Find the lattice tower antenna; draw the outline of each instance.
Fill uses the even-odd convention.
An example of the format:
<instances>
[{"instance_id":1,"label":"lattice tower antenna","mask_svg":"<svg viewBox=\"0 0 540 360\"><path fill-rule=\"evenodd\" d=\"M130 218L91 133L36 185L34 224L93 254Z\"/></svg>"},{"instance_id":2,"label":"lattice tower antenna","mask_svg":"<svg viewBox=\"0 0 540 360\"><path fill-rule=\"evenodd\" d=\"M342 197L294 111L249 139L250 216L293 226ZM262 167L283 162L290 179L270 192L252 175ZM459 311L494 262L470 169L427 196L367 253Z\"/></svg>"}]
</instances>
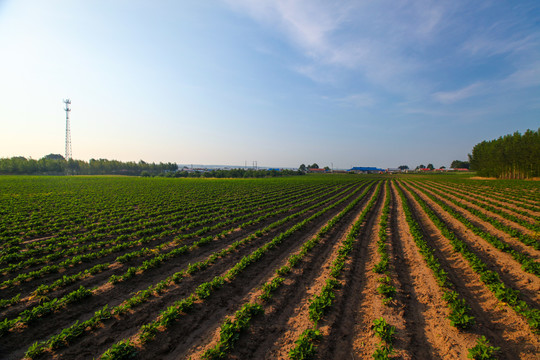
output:
<instances>
[{"instance_id":1,"label":"lattice tower antenna","mask_svg":"<svg viewBox=\"0 0 540 360\"><path fill-rule=\"evenodd\" d=\"M71 141L70 128L69 117L71 101L70 99L64 99L65 106L64 110L66 111L66 125L65 146L65 159L68 160L72 158L72 150Z\"/></svg>"}]
</instances>

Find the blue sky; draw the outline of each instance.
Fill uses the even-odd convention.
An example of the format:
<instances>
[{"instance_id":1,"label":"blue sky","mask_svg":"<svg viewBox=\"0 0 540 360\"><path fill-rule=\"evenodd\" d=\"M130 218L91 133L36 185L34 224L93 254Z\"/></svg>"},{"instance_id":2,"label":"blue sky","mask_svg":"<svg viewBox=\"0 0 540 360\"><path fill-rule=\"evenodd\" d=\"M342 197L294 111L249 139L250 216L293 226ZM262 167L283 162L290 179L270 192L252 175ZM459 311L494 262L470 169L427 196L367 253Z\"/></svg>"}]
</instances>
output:
<instances>
[{"instance_id":1,"label":"blue sky","mask_svg":"<svg viewBox=\"0 0 540 360\"><path fill-rule=\"evenodd\" d=\"M453 159L465 160L476 143L510 133L540 128L540 1L319 1L315 0L101 1L52 1L0 0L0 157L22 156L38 158L50 153L64 153L65 120L62 99L69 96L72 101L71 124L73 157L79 159L101 158L136 161L242 165L256 160L260 166L296 166L315 162L337 168L356 166L396 167L403 164L413 167L422 164L448 167Z\"/></svg>"}]
</instances>

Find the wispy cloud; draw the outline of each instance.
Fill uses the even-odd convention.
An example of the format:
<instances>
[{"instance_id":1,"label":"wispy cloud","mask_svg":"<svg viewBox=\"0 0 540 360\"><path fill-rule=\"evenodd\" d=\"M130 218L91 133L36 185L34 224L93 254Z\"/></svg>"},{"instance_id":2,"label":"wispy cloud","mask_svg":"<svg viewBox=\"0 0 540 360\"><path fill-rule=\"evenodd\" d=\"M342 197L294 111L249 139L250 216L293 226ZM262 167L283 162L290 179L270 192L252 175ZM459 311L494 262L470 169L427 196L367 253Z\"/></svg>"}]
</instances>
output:
<instances>
[{"instance_id":1,"label":"wispy cloud","mask_svg":"<svg viewBox=\"0 0 540 360\"><path fill-rule=\"evenodd\" d=\"M494 94L503 94L511 91L533 87L540 86L540 62L536 62L531 64L524 68L520 69L501 79L497 79L483 82L477 82L453 91L440 91L432 94L432 98L438 102L445 104L451 104L476 96Z\"/></svg>"},{"instance_id":2,"label":"wispy cloud","mask_svg":"<svg viewBox=\"0 0 540 360\"><path fill-rule=\"evenodd\" d=\"M505 79L501 80L499 85L504 88L526 88L536 86L540 86L540 62L529 63L526 67L521 68L508 76Z\"/></svg>"},{"instance_id":3,"label":"wispy cloud","mask_svg":"<svg viewBox=\"0 0 540 360\"><path fill-rule=\"evenodd\" d=\"M437 92L433 94L433 98L437 101L446 104L453 103L477 95L482 92L483 88L484 88L483 84L479 83L475 83L460 89L454 91L442 92Z\"/></svg>"},{"instance_id":4,"label":"wispy cloud","mask_svg":"<svg viewBox=\"0 0 540 360\"><path fill-rule=\"evenodd\" d=\"M361 89L375 89L378 98L382 98L381 93L400 102L418 103L424 101L446 105L457 104L467 99L540 84L540 67L536 60L540 54L540 30L531 23L523 24L521 13L505 16L510 5L500 6L494 3L472 4L466 1L442 2L434 0L405 0L397 2L390 0L371 1L283 0L224 0L236 11L245 14L272 31L276 31L303 56L303 60L294 59L287 66L299 74L316 82L337 87L347 82L350 94L339 103L356 104L362 107L374 105L373 98L365 97ZM479 58L486 62L486 69L491 65L490 61L501 61L491 70L477 72L469 69L477 68ZM500 54L510 55L503 60L488 59ZM507 69L516 69L508 76ZM350 79L354 79L357 86L351 85Z\"/></svg>"},{"instance_id":5,"label":"wispy cloud","mask_svg":"<svg viewBox=\"0 0 540 360\"><path fill-rule=\"evenodd\" d=\"M314 75L318 70L328 73L328 66L357 71L375 83L385 86L398 83L397 77L413 72L421 66L414 58L406 55L403 50L410 43L430 41L444 16L444 9L435 2L427 0L422 2L407 2L397 5L391 1L379 3L348 1L339 1L335 2L306 0L239 0L235 1L229 0L230 6L279 31L295 46L299 49L310 63L295 67L301 73L311 78L317 79L322 77Z\"/></svg>"},{"instance_id":6,"label":"wispy cloud","mask_svg":"<svg viewBox=\"0 0 540 360\"><path fill-rule=\"evenodd\" d=\"M521 38L514 35L510 38L502 38L499 36L491 34L486 34L478 35L470 39L463 44L462 50L473 55L489 56L510 53L515 53L523 51L527 51L539 48L540 42L540 33L527 35L523 34Z\"/></svg>"}]
</instances>

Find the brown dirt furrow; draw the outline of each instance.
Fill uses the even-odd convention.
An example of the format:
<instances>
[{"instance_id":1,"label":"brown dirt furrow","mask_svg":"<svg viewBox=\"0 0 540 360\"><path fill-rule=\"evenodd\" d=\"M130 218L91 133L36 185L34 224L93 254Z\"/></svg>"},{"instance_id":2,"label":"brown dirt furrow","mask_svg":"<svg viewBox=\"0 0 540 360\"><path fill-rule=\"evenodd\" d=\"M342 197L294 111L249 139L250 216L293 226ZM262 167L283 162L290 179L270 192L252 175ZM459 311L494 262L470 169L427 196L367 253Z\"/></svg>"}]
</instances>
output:
<instances>
[{"instance_id":1,"label":"brown dirt furrow","mask_svg":"<svg viewBox=\"0 0 540 360\"><path fill-rule=\"evenodd\" d=\"M467 335L460 332L451 326L448 318L449 310L445 302L442 298L442 293L431 271L426 265L422 256L419 252L409 231L401 201L393 183L393 190L398 204L397 219L397 229L399 233L396 249L402 251L401 256L400 279L403 291L397 299L405 304L406 333L404 337L413 359L441 359L446 358L457 359L466 358L468 352L467 347L471 340Z\"/></svg>"},{"instance_id":2,"label":"brown dirt furrow","mask_svg":"<svg viewBox=\"0 0 540 360\"><path fill-rule=\"evenodd\" d=\"M359 238L348 262L345 272L343 288L339 290L332 310L321 324L321 330L325 336L319 348L319 359L363 359L371 357L379 340L370 328L374 319L382 316L397 329L398 336L404 332L405 324L402 311L397 303L387 306L383 304L382 299L377 292L378 279L381 275L373 273L373 266L381 259L377 251L377 241L380 227L379 223L385 198L392 193L383 193L372 215L365 224L364 231ZM411 359L410 353L399 345L396 349L396 355L403 359ZM395 271L391 278L396 279Z\"/></svg>"},{"instance_id":3,"label":"brown dirt furrow","mask_svg":"<svg viewBox=\"0 0 540 360\"><path fill-rule=\"evenodd\" d=\"M326 248L327 257L321 258L313 256L306 262L310 272L305 271L295 272L296 277L295 282L280 290L276 295L274 301L274 311L271 318L265 321L265 324L254 325L251 331L255 336L250 336L250 345L256 347L252 358L279 359L287 359L289 351L295 346L295 342L303 331L313 326L309 318L308 310L312 297L320 291L329 275L332 262L336 259L338 247L346 238L354 223L358 220L361 210L359 209L352 219L334 235L333 245ZM234 356L238 359L246 358L243 353L236 351ZM256 345L257 339L265 339L262 345ZM369 199L362 204L363 210ZM308 262L318 259L313 265ZM272 332L272 336L268 336L268 332ZM272 324L269 330L267 324ZM373 193L368 197L372 197Z\"/></svg>"},{"instance_id":4,"label":"brown dirt furrow","mask_svg":"<svg viewBox=\"0 0 540 360\"><path fill-rule=\"evenodd\" d=\"M476 235L464 225L449 214L436 203L420 191L415 191L427 204L458 237L464 241L475 254L487 264L490 269L498 273L504 282L511 287L518 289L524 296L524 300L536 307L540 300L540 279L534 275L523 271L518 263L509 254L499 251L486 241L480 237Z\"/></svg>"},{"instance_id":5,"label":"brown dirt furrow","mask_svg":"<svg viewBox=\"0 0 540 360\"><path fill-rule=\"evenodd\" d=\"M421 186L416 183L414 187L434 196L441 201L449 206L453 209L467 218L474 225L480 229L491 234L509 245L516 250L525 254L526 254L536 260L540 260L540 250L536 250L530 246L524 244L503 231L496 228L488 222L484 221L468 211L443 198L429 189ZM412 185L408 181L407 184Z\"/></svg>"},{"instance_id":6,"label":"brown dirt furrow","mask_svg":"<svg viewBox=\"0 0 540 360\"><path fill-rule=\"evenodd\" d=\"M438 187L444 189L443 191L448 191L454 194L461 196L469 197L475 201L479 202L488 206L496 207L498 209L510 215L517 217L530 223L535 224L536 220L529 216L524 215L512 210L513 209L518 210L525 210L519 208L513 204L506 203L494 198L490 198L484 195L473 193L468 194L466 190L461 189L457 189L449 185L441 183L429 182L424 182L431 187L436 188ZM534 211L526 210L533 216L539 216ZM500 205L489 204L488 201L495 202ZM511 208L511 209L505 208L505 206Z\"/></svg>"},{"instance_id":7,"label":"brown dirt furrow","mask_svg":"<svg viewBox=\"0 0 540 360\"><path fill-rule=\"evenodd\" d=\"M2 291L2 298L8 298L20 293L23 298L41 284L49 284L62 277L72 275L98 264L114 262L117 257L140 249L144 247L152 248L165 243L172 241L177 234L153 240L150 242L114 252L103 257L94 259L89 259L82 263L60 269L59 273L51 273L39 278L25 281L15 287L4 289ZM44 265L42 264L26 268L16 273L12 273L4 275L0 274L0 282L14 277L21 272L27 273L33 271L41 269ZM132 259L124 268L131 266L137 266L148 258L146 257ZM192 238L183 240L182 245L189 245L200 238L200 235ZM184 231L179 234L193 233L204 226L200 226ZM220 228L203 235L208 236L219 234L223 229ZM53 265L65 260L67 258L62 258L46 264L47 265ZM249 220L246 219L226 226L229 228ZM336 191L340 191L346 190L351 191L352 187L348 185ZM329 191L325 198L334 195L335 191ZM114 272L108 272L108 276L118 274ZM161 252L170 250L169 246ZM269 223L276 220L268 220L265 222ZM279 216L285 217L288 214L283 214ZM256 224L259 229L261 224ZM212 216L211 212L208 216ZM123 267L125 265L119 264Z\"/></svg>"},{"instance_id":8,"label":"brown dirt furrow","mask_svg":"<svg viewBox=\"0 0 540 360\"><path fill-rule=\"evenodd\" d=\"M176 269L187 264L186 262L193 263L213 252L264 227L277 220L277 217L272 217L259 223L234 232L221 239L208 244L194 251L190 254L167 262L160 267L159 276L165 274L174 273ZM89 288L97 286L100 287L105 286L108 279L111 275L122 275L130 267L135 267L141 265L144 261L148 260L148 256L133 259L127 263L123 264L116 262L107 270L95 275L76 282L60 289L47 294L47 298L53 299L57 297L59 298L82 286ZM34 307L37 301L30 298L28 293L36 288L36 284L28 282L14 288L5 290L7 292L2 296L8 298L18 293L22 294L21 302L3 312L0 312L3 317L9 318L28 308ZM93 266L99 263L103 263L113 261L118 256L136 250L132 248L126 250L122 253L113 254L104 258L98 259L80 264L62 271L58 274L50 274L40 279L34 280L48 284L53 282L57 277L74 273ZM180 245L189 245L200 238L198 237L181 243ZM129 290L134 292L145 288L147 281L143 281L139 289L134 288ZM279 219L287 217L292 211L279 215ZM286 224L278 229L273 230L272 233L286 227ZM121 290L123 284L118 284ZM136 277L134 281L139 284ZM301 208L305 208L310 205L306 205ZM169 271L168 267L174 268ZM125 292L123 288L120 292ZM297 212L301 209L295 209ZM216 233L220 231L216 229ZM96 307L100 307L97 303Z\"/></svg>"},{"instance_id":9,"label":"brown dirt furrow","mask_svg":"<svg viewBox=\"0 0 540 360\"><path fill-rule=\"evenodd\" d=\"M278 349L273 347L275 341L288 329L291 316L294 312L303 298L312 296L314 283L321 278L321 272L327 273L331 263L335 258L337 250L361 212L368 200L369 194L337 224L305 258L285 277L285 281L275 293L271 300L263 305L265 309L265 314L252 320L249 330L243 335L235 346L235 350L229 357L238 359L279 358L286 358L288 350L281 355L277 354ZM219 339L219 325L214 329L210 329L202 339L195 343L187 354L174 354L185 358L199 359L206 349L214 346ZM261 293L259 287L246 296L238 305L238 307L248 302L260 302L256 299ZM286 257L276 268L283 266L288 262ZM301 251L301 248L289 254L290 256ZM270 277L264 281L268 281L275 277L275 273ZM297 339L291 338L291 342Z\"/></svg>"},{"instance_id":10,"label":"brown dirt furrow","mask_svg":"<svg viewBox=\"0 0 540 360\"><path fill-rule=\"evenodd\" d=\"M535 236L534 231L532 231L515 222L505 218L498 214L492 212L492 211L482 208L482 207L472 203L469 201L456 196L455 192L451 191L445 191L431 186L427 186L427 184L423 183L421 185L417 182L415 182L415 186L420 186L425 189L431 192L434 190L444 192L448 197L474 209L481 211L488 216L493 218L505 225L513 228L529 236Z\"/></svg>"},{"instance_id":11,"label":"brown dirt furrow","mask_svg":"<svg viewBox=\"0 0 540 360\"><path fill-rule=\"evenodd\" d=\"M480 186L465 185L465 189L472 186L476 190L483 191L490 194L490 196L497 197L498 199L502 199L502 201L512 201L521 204L529 206L534 206L538 207L538 201L531 199L526 199L518 195L508 188L504 190L500 189L497 190L492 187Z\"/></svg>"},{"instance_id":12,"label":"brown dirt furrow","mask_svg":"<svg viewBox=\"0 0 540 360\"><path fill-rule=\"evenodd\" d=\"M68 308L35 323L26 331L22 333L11 333L0 338L1 357L16 358L9 354L21 354L33 341L45 339L62 328L70 325L77 320L83 321L92 316L94 312L107 303L109 307L117 305L136 292L160 281L185 267L189 263L193 263L206 257L202 255L198 256L191 256L175 259L147 272L142 276L137 276L125 282L117 284L108 291L96 295L89 299L77 304L71 304ZM280 232L310 215L306 214L301 217L285 224L221 259L207 269L186 278L179 284L171 288L159 296L136 308L133 314L117 319L110 320L100 329L93 332L91 336L82 338L76 345L65 350L65 353L73 355L72 348L75 353L85 348L87 343L97 348L101 348L112 345L119 338L114 336L127 337L141 325L153 319L161 309L180 299L189 295L200 283L211 280L215 276L220 275L225 272L246 254L270 240ZM337 209L341 209L347 204L342 204ZM324 220L318 219L314 225ZM17 343L12 340L17 337ZM323 218L330 216L326 214ZM331 213L338 210L334 209Z\"/></svg>"},{"instance_id":13,"label":"brown dirt furrow","mask_svg":"<svg viewBox=\"0 0 540 360\"><path fill-rule=\"evenodd\" d=\"M273 249L259 261L251 265L239 275L234 281L226 283L222 288L217 290L207 299L203 302L198 302L190 313L186 314L165 331L158 334L155 341L146 344L143 350L139 355L139 359L145 359L166 358L169 353L179 351L184 346L190 347L186 342L190 339L195 339L202 335L208 327L213 326L226 315L231 313L243 297L261 284L290 253L298 248L305 239L312 236L332 217L346 206L352 200L349 200L314 221L309 229L293 235L287 239L278 247ZM189 296L201 282L209 280L226 272L244 256L250 253L254 248L245 247L217 266L212 266L204 272L204 279L195 277L185 278L192 281L183 281L160 297L152 300L137 308L131 315L120 320L113 320L106 322L102 328L79 340L69 347L58 352L58 356L68 358L89 359L98 356L120 339L128 338L136 334L140 326L155 319L160 311L164 309L175 301Z\"/></svg>"},{"instance_id":14,"label":"brown dirt furrow","mask_svg":"<svg viewBox=\"0 0 540 360\"><path fill-rule=\"evenodd\" d=\"M449 241L445 238L416 201L408 191L403 189L408 198L415 216L423 231L424 235L434 249L436 255L439 259L451 282L455 285L455 289L466 301L472 309L472 314L476 319L476 325L467 332L479 335L486 335L490 341L491 345L500 347L501 351L497 353L499 359L515 359L518 354L520 359L536 359L536 354L540 353L540 341L531 331L526 321L509 308L501 304L489 289L482 282L479 275L474 272L466 259L453 249ZM475 346L471 335L468 348Z\"/></svg>"}]
</instances>

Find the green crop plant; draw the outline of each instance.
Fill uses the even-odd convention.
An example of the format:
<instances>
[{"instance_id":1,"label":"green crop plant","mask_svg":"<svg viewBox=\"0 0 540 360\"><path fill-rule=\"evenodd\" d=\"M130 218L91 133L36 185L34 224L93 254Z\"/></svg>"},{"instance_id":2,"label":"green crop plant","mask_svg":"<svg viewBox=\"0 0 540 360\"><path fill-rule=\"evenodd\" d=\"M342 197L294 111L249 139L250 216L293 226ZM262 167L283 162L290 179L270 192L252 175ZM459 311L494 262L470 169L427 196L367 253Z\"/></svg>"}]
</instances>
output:
<instances>
[{"instance_id":1,"label":"green crop plant","mask_svg":"<svg viewBox=\"0 0 540 360\"><path fill-rule=\"evenodd\" d=\"M501 348L490 346L489 342L485 336L481 336L477 341L476 345L473 348L469 349L468 358L475 360L490 360L497 359L495 355Z\"/></svg>"},{"instance_id":2,"label":"green crop plant","mask_svg":"<svg viewBox=\"0 0 540 360\"><path fill-rule=\"evenodd\" d=\"M319 330L315 329L306 329L295 342L296 346L288 353L290 359L295 360L303 360L312 359L316 355L317 347L315 343L321 340L322 336Z\"/></svg>"}]
</instances>

